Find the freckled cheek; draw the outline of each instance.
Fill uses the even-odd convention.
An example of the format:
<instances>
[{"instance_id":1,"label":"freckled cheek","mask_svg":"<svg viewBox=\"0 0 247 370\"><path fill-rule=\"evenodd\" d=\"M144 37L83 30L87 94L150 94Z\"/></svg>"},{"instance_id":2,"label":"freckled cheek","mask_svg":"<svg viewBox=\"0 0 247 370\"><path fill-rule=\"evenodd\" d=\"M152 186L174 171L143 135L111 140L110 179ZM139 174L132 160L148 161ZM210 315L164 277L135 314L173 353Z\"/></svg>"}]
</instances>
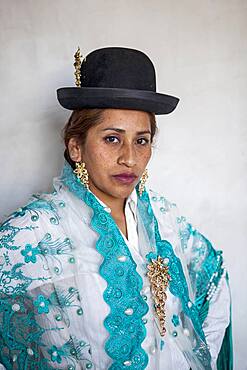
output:
<instances>
[{"instance_id":1,"label":"freckled cheek","mask_svg":"<svg viewBox=\"0 0 247 370\"><path fill-rule=\"evenodd\" d=\"M114 167L114 156L104 152L105 151L99 152L101 151L94 152L92 151L89 158L87 168L88 166L89 175L91 174L92 177L97 178L103 178L108 176L112 171L112 167Z\"/></svg>"},{"instance_id":2,"label":"freckled cheek","mask_svg":"<svg viewBox=\"0 0 247 370\"><path fill-rule=\"evenodd\" d=\"M151 155L151 149L150 151L144 152L139 154L138 157L138 163L140 168L145 168L147 165L150 159Z\"/></svg>"}]
</instances>

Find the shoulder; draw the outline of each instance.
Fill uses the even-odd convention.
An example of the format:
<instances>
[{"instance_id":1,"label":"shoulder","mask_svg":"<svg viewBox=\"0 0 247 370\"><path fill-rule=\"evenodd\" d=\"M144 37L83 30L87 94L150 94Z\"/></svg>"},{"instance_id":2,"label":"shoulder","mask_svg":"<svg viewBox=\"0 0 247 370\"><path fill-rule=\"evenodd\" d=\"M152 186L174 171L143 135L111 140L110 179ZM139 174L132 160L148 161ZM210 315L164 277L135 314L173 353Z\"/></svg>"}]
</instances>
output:
<instances>
[{"instance_id":1,"label":"shoulder","mask_svg":"<svg viewBox=\"0 0 247 370\"><path fill-rule=\"evenodd\" d=\"M9 264L13 264L17 262L30 263L28 262L35 263L37 259L37 254L41 254L43 248L54 240L63 237L63 231L60 225L61 217L59 207L54 196L44 194L44 195L35 196L28 203L11 214L0 226L0 246L3 258L5 255L4 262L9 259Z\"/></svg>"},{"instance_id":2,"label":"shoulder","mask_svg":"<svg viewBox=\"0 0 247 370\"><path fill-rule=\"evenodd\" d=\"M22 230L33 230L37 229L44 223L49 222L52 224L59 224L59 219L58 208L53 199L49 194L45 194L43 195L36 195L32 197L28 203L18 209L8 216L4 222L0 225L0 231L10 228Z\"/></svg>"},{"instance_id":3,"label":"shoulder","mask_svg":"<svg viewBox=\"0 0 247 370\"><path fill-rule=\"evenodd\" d=\"M152 189L148 189L148 192L151 204L156 208L159 207L161 212L163 213L168 212L172 210L177 209L176 203L173 202L169 200L162 194Z\"/></svg>"},{"instance_id":4,"label":"shoulder","mask_svg":"<svg viewBox=\"0 0 247 370\"><path fill-rule=\"evenodd\" d=\"M60 198L54 195L44 194L44 195L33 198L28 204L22 207L9 216L7 220L0 225L0 247L1 251L0 262L0 270L2 274L0 278L0 284L3 292L16 292L20 290L32 289L45 283L50 281L53 276L57 276L67 271L69 265L75 261L73 253L74 246L64 226L62 211L65 207Z\"/></svg>"},{"instance_id":5,"label":"shoulder","mask_svg":"<svg viewBox=\"0 0 247 370\"><path fill-rule=\"evenodd\" d=\"M169 200L162 194L152 189L148 189L148 192L151 205L155 215L159 223L167 223L178 224L180 219L179 212L177 206L173 201Z\"/></svg>"},{"instance_id":6,"label":"shoulder","mask_svg":"<svg viewBox=\"0 0 247 370\"><path fill-rule=\"evenodd\" d=\"M163 236L171 235L176 236L181 244L182 249L185 250L188 248L189 239L196 231L193 227L187 220L185 216L181 214L177 204L170 200L169 200L163 195L149 188L148 192L153 211L158 223L160 231Z\"/></svg>"}]
</instances>

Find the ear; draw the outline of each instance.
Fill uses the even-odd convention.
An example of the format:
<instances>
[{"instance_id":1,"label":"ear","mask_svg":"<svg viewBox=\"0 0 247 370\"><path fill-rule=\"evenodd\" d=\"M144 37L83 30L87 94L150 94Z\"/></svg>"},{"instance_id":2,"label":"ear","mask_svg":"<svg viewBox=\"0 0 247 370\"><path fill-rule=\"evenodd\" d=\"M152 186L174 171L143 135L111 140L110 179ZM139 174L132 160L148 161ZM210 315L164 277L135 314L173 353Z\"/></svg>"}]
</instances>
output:
<instances>
[{"instance_id":1,"label":"ear","mask_svg":"<svg viewBox=\"0 0 247 370\"><path fill-rule=\"evenodd\" d=\"M77 162L81 162L82 158L81 149L81 147L76 138L71 138L69 141L68 145L68 149L70 157L73 161Z\"/></svg>"}]
</instances>

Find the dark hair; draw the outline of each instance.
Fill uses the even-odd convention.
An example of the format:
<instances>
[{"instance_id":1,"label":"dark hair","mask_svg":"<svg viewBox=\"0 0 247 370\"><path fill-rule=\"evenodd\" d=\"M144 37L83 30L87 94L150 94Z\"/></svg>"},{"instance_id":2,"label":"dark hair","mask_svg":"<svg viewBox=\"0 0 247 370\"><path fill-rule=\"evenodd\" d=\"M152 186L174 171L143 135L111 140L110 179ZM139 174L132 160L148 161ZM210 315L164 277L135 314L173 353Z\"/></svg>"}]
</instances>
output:
<instances>
[{"instance_id":1,"label":"dark hair","mask_svg":"<svg viewBox=\"0 0 247 370\"><path fill-rule=\"evenodd\" d=\"M77 139L82 146L84 144L86 139L88 130L92 127L102 122L105 109L89 108L91 109L85 109L77 110L73 111L68 121L63 130L63 134L64 142L66 147L65 156L67 160L69 159L68 146L69 141L72 137ZM157 130L155 115L154 113L147 112L150 118L151 130L151 142L153 142L153 139Z\"/></svg>"}]
</instances>

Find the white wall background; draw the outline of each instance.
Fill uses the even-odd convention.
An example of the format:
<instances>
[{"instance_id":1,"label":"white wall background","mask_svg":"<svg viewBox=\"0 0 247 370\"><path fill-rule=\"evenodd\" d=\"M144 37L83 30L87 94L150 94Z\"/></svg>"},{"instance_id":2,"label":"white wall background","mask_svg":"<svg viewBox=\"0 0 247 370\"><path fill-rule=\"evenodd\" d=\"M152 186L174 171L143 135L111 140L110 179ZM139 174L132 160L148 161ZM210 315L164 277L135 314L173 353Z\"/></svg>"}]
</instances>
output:
<instances>
[{"instance_id":1,"label":"white wall background","mask_svg":"<svg viewBox=\"0 0 247 370\"><path fill-rule=\"evenodd\" d=\"M55 91L57 87L73 85L73 54L79 44L84 55L96 48L106 46L125 46L141 49L149 55L156 65L159 91L173 94L182 98L179 107L172 115L157 118L160 130L155 152L150 168L150 183L170 199L177 202L182 212L197 227L219 248L223 248L229 269L232 289L235 354L235 369L242 370L247 369L246 349L247 331L246 309L247 303L246 245L247 239L247 199L246 195L247 171L246 139L247 135L246 101L247 95L247 0L187 0L183 1L161 0L69 0L0 0L0 77L1 85L0 104L0 219L24 203L33 192L50 190L51 178L59 173L63 160L63 148L60 132L70 113L57 104Z\"/></svg>"}]
</instances>

